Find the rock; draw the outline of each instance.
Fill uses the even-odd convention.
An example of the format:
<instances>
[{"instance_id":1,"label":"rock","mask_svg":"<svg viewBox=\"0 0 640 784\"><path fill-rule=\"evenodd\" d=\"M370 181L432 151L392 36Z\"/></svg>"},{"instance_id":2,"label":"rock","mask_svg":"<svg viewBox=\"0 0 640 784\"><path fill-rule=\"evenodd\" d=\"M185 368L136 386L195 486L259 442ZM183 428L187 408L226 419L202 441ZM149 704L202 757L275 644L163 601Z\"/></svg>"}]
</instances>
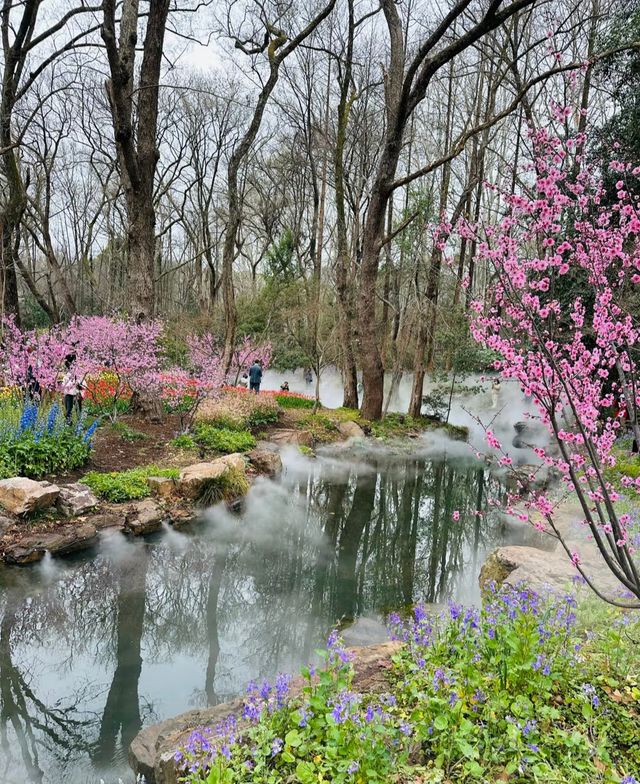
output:
<instances>
[{"instance_id":1,"label":"rock","mask_svg":"<svg viewBox=\"0 0 640 784\"><path fill-rule=\"evenodd\" d=\"M365 434L363 430L356 422L350 421L345 421L338 424L338 429L341 434L347 438L364 438Z\"/></svg>"},{"instance_id":2,"label":"rock","mask_svg":"<svg viewBox=\"0 0 640 784\"><path fill-rule=\"evenodd\" d=\"M157 531L161 528L165 513L153 499L144 499L129 506L126 512L124 524L124 530L136 536L148 534Z\"/></svg>"},{"instance_id":3,"label":"rock","mask_svg":"<svg viewBox=\"0 0 640 784\"><path fill-rule=\"evenodd\" d=\"M2 537L7 530L15 523L13 519L3 515L0 515L0 537Z\"/></svg>"},{"instance_id":4,"label":"rock","mask_svg":"<svg viewBox=\"0 0 640 784\"><path fill-rule=\"evenodd\" d=\"M102 530L112 528L122 529L124 525L124 520L125 516L121 510L116 511L106 511L91 515L87 519L87 521L94 525L97 530Z\"/></svg>"},{"instance_id":5,"label":"rock","mask_svg":"<svg viewBox=\"0 0 640 784\"><path fill-rule=\"evenodd\" d=\"M45 554L45 550L21 545L22 544L14 544L6 548L4 552L4 559L7 564L14 565L27 565L42 560Z\"/></svg>"},{"instance_id":6,"label":"rock","mask_svg":"<svg viewBox=\"0 0 640 784\"><path fill-rule=\"evenodd\" d=\"M312 447L314 443L314 439L312 433L306 430L286 429L282 428L272 432L269 437L271 442L279 446L292 445Z\"/></svg>"},{"instance_id":7,"label":"rock","mask_svg":"<svg viewBox=\"0 0 640 784\"><path fill-rule=\"evenodd\" d=\"M154 476L148 478L148 484L153 494L161 498L170 498L176 490L176 483L172 478L166 477L152 477Z\"/></svg>"},{"instance_id":8,"label":"rock","mask_svg":"<svg viewBox=\"0 0 640 784\"><path fill-rule=\"evenodd\" d=\"M97 532L95 526L87 522L79 524L68 524L52 530L29 535L21 539L19 543L8 547L5 551L4 558L7 563L21 565L41 560L46 552L50 552L52 556L61 557L77 551L90 548L97 543Z\"/></svg>"},{"instance_id":9,"label":"rock","mask_svg":"<svg viewBox=\"0 0 640 784\"><path fill-rule=\"evenodd\" d=\"M0 505L12 513L18 515L25 515L37 510L47 509L55 503L60 491L56 485L43 481L36 481L23 477L14 477L0 481Z\"/></svg>"},{"instance_id":10,"label":"rock","mask_svg":"<svg viewBox=\"0 0 640 784\"><path fill-rule=\"evenodd\" d=\"M185 743L190 733L198 727L215 725L232 714L240 715L242 710L242 700L238 700L208 708L192 710L175 717L145 728L135 737L129 748L129 762L135 774L144 776L147 784L177 784L178 780L174 757L175 750ZM381 693L387 691L389 687L387 672L391 658L399 649L401 643L387 642L383 644L356 648L354 663L355 670L354 689L369 693ZM295 679L291 685L291 691L294 695L304 687L303 679Z\"/></svg>"},{"instance_id":11,"label":"rock","mask_svg":"<svg viewBox=\"0 0 640 784\"><path fill-rule=\"evenodd\" d=\"M267 449L257 448L246 454L250 464L255 468L258 473L266 475L273 478L279 474L282 470L282 461L278 452Z\"/></svg>"},{"instance_id":12,"label":"rock","mask_svg":"<svg viewBox=\"0 0 640 784\"><path fill-rule=\"evenodd\" d=\"M240 470L244 473L246 465L243 456L237 452L216 459L210 462L203 462L186 467L180 473L178 484L178 490L181 495L190 498L197 498L205 483L220 477L230 469Z\"/></svg>"},{"instance_id":13,"label":"rock","mask_svg":"<svg viewBox=\"0 0 640 784\"><path fill-rule=\"evenodd\" d=\"M573 579L579 574L562 548L550 552L533 547L523 546L505 546L493 551L482 566L478 582L484 595L488 593L492 582L499 586L505 585L513 587L524 586L538 593L550 593L564 594L571 588ZM584 542L577 546L581 557L581 563L586 573L601 590L613 593L622 589L606 566L601 556L588 543Z\"/></svg>"},{"instance_id":14,"label":"rock","mask_svg":"<svg viewBox=\"0 0 640 784\"><path fill-rule=\"evenodd\" d=\"M61 486L59 495L56 502L57 507L62 514L69 517L83 515L95 508L100 503L98 499L88 486L79 483Z\"/></svg>"}]
</instances>

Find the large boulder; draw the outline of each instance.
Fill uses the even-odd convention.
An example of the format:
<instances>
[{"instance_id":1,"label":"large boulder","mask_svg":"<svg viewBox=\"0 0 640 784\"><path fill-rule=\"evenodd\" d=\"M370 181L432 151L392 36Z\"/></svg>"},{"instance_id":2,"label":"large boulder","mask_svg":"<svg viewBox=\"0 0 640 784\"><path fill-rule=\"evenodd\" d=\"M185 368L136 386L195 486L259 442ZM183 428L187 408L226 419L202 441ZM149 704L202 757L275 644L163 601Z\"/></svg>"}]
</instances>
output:
<instances>
[{"instance_id":1,"label":"large boulder","mask_svg":"<svg viewBox=\"0 0 640 784\"><path fill-rule=\"evenodd\" d=\"M347 438L364 438L365 434L362 428L354 421L345 421L338 424L338 429L341 434L342 435Z\"/></svg>"},{"instance_id":2,"label":"large boulder","mask_svg":"<svg viewBox=\"0 0 640 784\"><path fill-rule=\"evenodd\" d=\"M137 536L152 533L159 530L166 516L163 510L155 500L149 498L134 503L129 506L125 513L124 530L132 535Z\"/></svg>"},{"instance_id":3,"label":"large boulder","mask_svg":"<svg viewBox=\"0 0 640 784\"><path fill-rule=\"evenodd\" d=\"M0 481L0 506L12 513L18 515L24 515L51 507L56 501L60 492L59 487L46 481L36 481L23 477L15 477Z\"/></svg>"},{"instance_id":4,"label":"large boulder","mask_svg":"<svg viewBox=\"0 0 640 784\"><path fill-rule=\"evenodd\" d=\"M98 499L88 486L80 483L61 486L59 495L56 502L58 510L65 516L70 517L84 515L96 507L100 503Z\"/></svg>"},{"instance_id":5,"label":"large boulder","mask_svg":"<svg viewBox=\"0 0 640 784\"><path fill-rule=\"evenodd\" d=\"M279 453L270 449L262 448L256 448L246 454L250 463L257 472L273 478L279 474L282 470L282 461Z\"/></svg>"},{"instance_id":6,"label":"large boulder","mask_svg":"<svg viewBox=\"0 0 640 784\"><path fill-rule=\"evenodd\" d=\"M180 473L178 484L178 492L185 497L194 499L199 496L205 484L222 476L229 470L233 469L245 472L246 464L242 455L238 453L233 453L208 462L202 462L185 467Z\"/></svg>"}]
</instances>

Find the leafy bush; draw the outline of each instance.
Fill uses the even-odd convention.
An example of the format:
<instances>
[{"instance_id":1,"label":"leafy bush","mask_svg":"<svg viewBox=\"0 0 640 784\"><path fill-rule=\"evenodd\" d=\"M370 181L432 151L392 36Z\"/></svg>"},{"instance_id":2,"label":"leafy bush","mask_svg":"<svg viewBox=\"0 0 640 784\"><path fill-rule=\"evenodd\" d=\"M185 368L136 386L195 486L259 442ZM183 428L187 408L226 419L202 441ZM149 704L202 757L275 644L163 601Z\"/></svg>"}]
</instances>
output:
<instances>
[{"instance_id":1,"label":"leafy bush","mask_svg":"<svg viewBox=\"0 0 640 784\"><path fill-rule=\"evenodd\" d=\"M223 500L230 501L245 496L249 489L249 483L243 471L230 467L220 476L214 479L207 480L203 485L201 489L197 500L200 505L207 506L211 506Z\"/></svg>"},{"instance_id":2,"label":"leafy bush","mask_svg":"<svg viewBox=\"0 0 640 784\"><path fill-rule=\"evenodd\" d=\"M230 430L235 430L237 431L246 430L246 426L245 417L237 414L221 412L210 418L207 418L206 423L215 427Z\"/></svg>"},{"instance_id":3,"label":"leafy bush","mask_svg":"<svg viewBox=\"0 0 640 784\"><path fill-rule=\"evenodd\" d=\"M151 476L167 477L177 479L179 475L179 468L162 468L152 465L127 470L120 472L99 472L93 471L86 474L82 477L81 481L92 489L98 495L108 501L116 503L144 498L150 495L150 490L147 479Z\"/></svg>"},{"instance_id":4,"label":"leafy bush","mask_svg":"<svg viewBox=\"0 0 640 784\"><path fill-rule=\"evenodd\" d=\"M269 424L272 424L278 421L280 413L274 400L268 400L262 401L258 400L254 405L252 409L245 419L246 425L251 429L259 428Z\"/></svg>"},{"instance_id":5,"label":"leafy bush","mask_svg":"<svg viewBox=\"0 0 640 784\"><path fill-rule=\"evenodd\" d=\"M174 438L170 441L170 445L175 448L180 449L196 449L196 443L192 435L188 434L180 434Z\"/></svg>"},{"instance_id":6,"label":"leafy bush","mask_svg":"<svg viewBox=\"0 0 640 784\"><path fill-rule=\"evenodd\" d=\"M3 405L0 423L0 478L24 476L38 480L46 475L75 469L83 465L89 457L93 446L93 438L97 425L96 421L87 427L84 417L74 424L68 424L62 415L58 404L54 403L48 410L27 402L22 409L8 404Z\"/></svg>"},{"instance_id":7,"label":"leafy bush","mask_svg":"<svg viewBox=\"0 0 640 784\"><path fill-rule=\"evenodd\" d=\"M315 400L293 393L279 393L274 395L274 398L281 407L291 409L312 409L315 404Z\"/></svg>"},{"instance_id":8,"label":"leafy bush","mask_svg":"<svg viewBox=\"0 0 640 784\"><path fill-rule=\"evenodd\" d=\"M363 694L355 690L351 656L332 632L319 670L303 669L304 687L292 695L288 676L279 675L275 684L249 684L240 722L233 716L214 729L199 728L174 756L182 772L181 782L216 784L249 781L258 784L292 781L309 784L321 781L360 784L391 782L475 782L516 781L520 784L610 782L638 783L631 773L640 769L640 748L634 704L639 696L637 673L640 655L630 642L640 633L640 621L608 610L606 619L585 637L576 629L576 604L571 595L550 604L528 590L501 594L481 610L452 605L438 617L417 606L409 620L390 616L394 636L404 643L390 664L387 693ZM612 626L620 629L615 642L624 644L627 656L611 657L609 630Z\"/></svg>"},{"instance_id":9,"label":"leafy bush","mask_svg":"<svg viewBox=\"0 0 640 784\"><path fill-rule=\"evenodd\" d=\"M204 422L196 424L193 440L202 448L226 454L237 452L245 452L255 447L256 441L249 431L245 430L235 430L216 427Z\"/></svg>"}]
</instances>

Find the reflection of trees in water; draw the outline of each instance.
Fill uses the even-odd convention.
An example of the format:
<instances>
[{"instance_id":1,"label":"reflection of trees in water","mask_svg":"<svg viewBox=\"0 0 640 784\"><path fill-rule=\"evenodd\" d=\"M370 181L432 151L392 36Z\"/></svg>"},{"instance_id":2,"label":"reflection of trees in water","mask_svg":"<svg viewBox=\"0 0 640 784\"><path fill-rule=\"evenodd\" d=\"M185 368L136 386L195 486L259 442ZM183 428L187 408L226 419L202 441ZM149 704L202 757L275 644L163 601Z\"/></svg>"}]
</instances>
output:
<instances>
[{"instance_id":1,"label":"reflection of trees in water","mask_svg":"<svg viewBox=\"0 0 640 784\"><path fill-rule=\"evenodd\" d=\"M0 747L2 751L2 763L0 767L0 780L9 781L9 771L17 769L23 771L27 782L42 782L45 772L45 765L40 759L42 749L61 760L71 758L77 749L87 750L86 734L92 721L83 718L80 706L86 695L79 691L63 702L50 706L38 696L36 684L32 683L31 673L14 663L12 634L19 616L19 608L6 597L0 624Z\"/></svg>"},{"instance_id":2,"label":"reflection of trees in water","mask_svg":"<svg viewBox=\"0 0 640 784\"><path fill-rule=\"evenodd\" d=\"M292 670L305 660L339 618L419 601L438 601L457 592L461 585L476 583L478 560L477 555L499 536L499 521L487 508L486 495L495 495L493 481L480 468L449 461L427 462L409 460L381 466L378 470L347 469L341 481L323 481L321 461L317 473L287 487L267 485L261 501L268 509L267 531L261 531L262 521L241 517L227 520L221 531L211 525L197 528L185 549L173 551L165 540L156 545L128 544L68 567L58 582L39 593L14 587L11 592L22 606L6 611L0 639L0 652L3 743L20 717L23 766L32 776L45 767L36 754L38 744L47 743L58 756L87 753L102 766L126 746L141 725L140 700L163 695L139 695L138 684L142 668L156 661L170 661L179 654L190 654L201 663L201 690L191 697L199 702L217 703L238 692L250 677L269 677L277 670ZM103 679L102 666L113 666L111 681L100 686L102 708L79 733L80 703L68 696L63 729L57 711L30 699L23 673L39 646L68 651L60 669L70 672L94 650L98 655L98 667L84 676ZM12 651L20 649L23 662L12 663ZM96 704L96 687L86 703ZM460 522L453 521L453 510L460 510ZM34 670L33 681L48 677Z\"/></svg>"}]
</instances>

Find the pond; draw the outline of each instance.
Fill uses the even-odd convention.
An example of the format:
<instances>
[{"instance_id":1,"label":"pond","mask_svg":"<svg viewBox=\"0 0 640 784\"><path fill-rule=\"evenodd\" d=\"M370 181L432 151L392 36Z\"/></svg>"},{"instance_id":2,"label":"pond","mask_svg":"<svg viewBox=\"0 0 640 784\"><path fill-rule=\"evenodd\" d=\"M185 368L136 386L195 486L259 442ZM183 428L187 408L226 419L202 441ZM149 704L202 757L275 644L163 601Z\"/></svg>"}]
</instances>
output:
<instances>
[{"instance_id":1,"label":"pond","mask_svg":"<svg viewBox=\"0 0 640 784\"><path fill-rule=\"evenodd\" d=\"M147 541L129 540L119 533L105 534L95 552L67 561L44 561L33 568L0 570L0 781L6 784L32 782L80 784L132 782L126 760L128 744L141 727L194 707L224 701L240 693L251 678L269 678L279 671L294 671L310 658L337 620L358 617L379 617L387 610L420 601L478 600L477 574L487 551L504 542L521 541L528 534L510 526L487 500L503 492L481 462L449 457L341 447L312 459L293 452L284 454L285 471L280 481L259 480L252 488L242 512L235 514L218 507L185 533L168 530Z\"/></svg>"}]
</instances>

